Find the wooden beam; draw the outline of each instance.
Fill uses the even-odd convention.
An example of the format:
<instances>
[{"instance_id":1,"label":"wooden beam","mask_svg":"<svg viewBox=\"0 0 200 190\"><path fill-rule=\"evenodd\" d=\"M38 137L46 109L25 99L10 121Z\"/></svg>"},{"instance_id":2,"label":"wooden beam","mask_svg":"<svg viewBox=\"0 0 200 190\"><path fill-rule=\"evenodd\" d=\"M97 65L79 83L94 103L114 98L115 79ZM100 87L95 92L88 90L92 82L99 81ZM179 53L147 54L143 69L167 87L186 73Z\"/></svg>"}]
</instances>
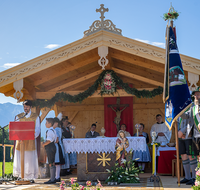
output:
<instances>
[{"instance_id":1,"label":"wooden beam","mask_svg":"<svg viewBox=\"0 0 200 190\"><path fill-rule=\"evenodd\" d=\"M164 112L165 107L161 108L159 108L159 109L163 116L165 116L165 110ZM164 103L164 105L165 105L165 104Z\"/></svg>"},{"instance_id":2,"label":"wooden beam","mask_svg":"<svg viewBox=\"0 0 200 190\"><path fill-rule=\"evenodd\" d=\"M61 111L63 112L67 110L65 109L72 111L94 111L92 110L99 111L103 111L104 109L104 105L79 105L77 106L71 106L61 107L60 110Z\"/></svg>"},{"instance_id":3,"label":"wooden beam","mask_svg":"<svg viewBox=\"0 0 200 190\"><path fill-rule=\"evenodd\" d=\"M96 104L97 105L82 105L68 106L64 106L60 108L60 111L64 112L65 111L67 110L65 109L72 111L77 111L73 114L74 115L78 114L76 112L81 111L104 111L104 105L100 105ZM133 104L133 110L148 109L163 109L165 105L162 103L142 103L140 104ZM73 119L73 116L72 117Z\"/></svg>"},{"instance_id":4,"label":"wooden beam","mask_svg":"<svg viewBox=\"0 0 200 190\"><path fill-rule=\"evenodd\" d=\"M107 56L109 61L107 66L104 68L107 70L112 70L113 66L114 68L114 63L112 58L110 54L107 55L109 56ZM110 48L109 47L109 49L110 49Z\"/></svg>"},{"instance_id":5,"label":"wooden beam","mask_svg":"<svg viewBox=\"0 0 200 190\"><path fill-rule=\"evenodd\" d=\"M34 85L33 87L33 82L29 81L26 79L24 79L24 87L22 88L26 89L29 94L32 98L34 101L36 98L36 91Z\"/></svg>"},{"instance_id":6,"label":"wooden beam","mask_svg":"<svg viewBox=\"0 0 200 190\"><path fill-rule=\"evenodd\" d=\"M15 93L15 89L13 89L9 91L4 93L5 96L11 96Z\"/></svg>"},{"instance_id":7,"label":"wooden beam","mask_svg":"<svg viewBox=\"0 0 200 190\"><path fill-rule=\"evenodd\" d=\"M113 95L104 95L102 96L98 93L100 93L100 90L98 90L91 96L87 98L90 98L105 97L119 97L130 96L134 96L130 94L127 94L124 90L120 89L119 89L116 91L118 92ZM52 91L50 92L36 92L36 98L39 99L50 99L58 92L56 91ZM59 92L64 92L69 94L72 95L76 95L82 92L85 92L83 91L61 91ZM154 89L155 88L140 88L137 90L148 90L150 91Z\"/></svg>"},{"instance_id":8,"label":"wooden beam","mask_svg":"<svg viewBox=\"0 0 200 190\"><path fill-rule=\"evenodd\" d=\"M55 104L54 103L53 109L55 113L55 117L57 117L59 113L58 112L58 106Z\"/></svg>"},{"instance_id":9,"label":"wooden beam","mask_svg":"<svg viewBox=\"0 0 200 190\"><path fill-rule=\"evenodd\" d=\"M111 48L110 47L109 52L113 58L130 63L136 65L150 69L161 73L164 73L164 65L159 63L157 63L151 60L151 61L144 58L142 58L142 62L140 58L134 55L133 55L120 51L119 51Z\"/></svg>"},{"instance_id":10,"label":"wooden beam","mask_svg":"<svg viewBox=\"0 0 200 190\"><path fill-rule=\"evenodd\" d=\"M41 123L47 115L51 110L51 108L44 108L41 110L42 114L40 117Z\"/></svg>"},{"instance_id":11,"label":"wooden beam","mask_svg":"<svg viewBox=\"0 0 200 190\"><path fill-rule=\"evenodd\" d=\"M138 75L127 72L116 68L113 68L113 70L117 73L131 78L144 82L157 86L163 86L163 83L152 80L148 78L143 77Z\"/></svg>"},{"instance_id":12,"label":"wooden beam","mask_svg":"<svg viewBox=\"0 0 200 190\"><path fill-rule=\"evenodd\" d=\"M38 107L32 107L31 110L32 112L37 114L39 117L40 113L40 108Z\"/></svg>"},{"instance_id":13,"label":"wooden beam","mask_svg":"<svg viewBox=\"0 0 200 190\"><path fill-rule=\"evenodd\" d=\"M71 117L70 115L69 122L72 122L78 113L80 111L75 111Z\"/></svg>"},{"instance_id":14,"label":"wooden beam","mask_svg":"<svg viewBox=\"0 0 200 190\"><path fill-rule=\"evenodd\" d=\"M89 79L100 74L102 71L103 70L100 70L96 71L83 77L81 77L75 80L70 82L54 88L48 91L58 91L64 89L68 87L84 81L85 80Z\"/></svg>"},{"instance_id":15,"label":"wooden beam","mask_svg":"<svg viewBox=\"0 0 200 190\"><path fill-rule=\"evenodd\" d=\"M98 60L99 56L98 55L96 56L90 57L87 59L82 60L82 61L77 63L74 65L70 65L67 67L63 69L62 69L58 72L56 72L50 75L44 75L44 76L42 75L38 80L34 81L34 85L37 86L48 81L60 76L64 74L66 74L74 70L79 69L79 68L89 64L93 62Z\"/></svg>"},{"instance_id":16,"label":"wooden beam","mask_svg":"<svg viewBox=\"0 0 200 190\"><path fill-rule=\"evenodd\" d=\"M122 65L121 61L117 60L115 60L115 68L128 72L134 74L147 78L153 80L161 82L165 83L164 82L164 74L162 74L158 72L151 70L150 70L146 68L139 67L135 65L132 65L128 63L123 63Z\"/></svg>"}]
</instances>

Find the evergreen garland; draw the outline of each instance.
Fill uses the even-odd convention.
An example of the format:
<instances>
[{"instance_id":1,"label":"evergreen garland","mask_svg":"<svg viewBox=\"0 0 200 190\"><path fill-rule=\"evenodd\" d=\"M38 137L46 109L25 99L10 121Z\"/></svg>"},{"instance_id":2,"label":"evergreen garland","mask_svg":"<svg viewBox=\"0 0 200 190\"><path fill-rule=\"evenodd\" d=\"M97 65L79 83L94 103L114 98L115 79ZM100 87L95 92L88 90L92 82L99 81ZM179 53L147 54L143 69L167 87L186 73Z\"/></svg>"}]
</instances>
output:
<instances>
[{"instance_id":1,"label":"evergreen garland","mask_svg":"<svg viewBox=\"0 0 200 190\"><path fill-rule=\"evenodd\" d=\"M85 91L73 96L64 92L56 93L54 97L53 97L49 100L40 99L33 101L33 106L37 106L41 108L46 107L52 107L56 102L63 101L67 101L73 103L79 102L81 103L82 101L90 96L92 96L101 84L104 77L107 73L110 73L115 82L118 87L123 89L129 94L135 95L138 98L142 98L140 97L147 98L152 98L163 93L163 88L159 86L159 87L151 91L147 90L141 90L143 91L138 90L135 88L131 88L128 83L124 83L122 79L116 75L116 73L112 70L104 70L100 75L99 77L92 86L91 86ZM106 93L103 91L100 92L101 96L102 95Z\"/></svg>"}]
</instances>

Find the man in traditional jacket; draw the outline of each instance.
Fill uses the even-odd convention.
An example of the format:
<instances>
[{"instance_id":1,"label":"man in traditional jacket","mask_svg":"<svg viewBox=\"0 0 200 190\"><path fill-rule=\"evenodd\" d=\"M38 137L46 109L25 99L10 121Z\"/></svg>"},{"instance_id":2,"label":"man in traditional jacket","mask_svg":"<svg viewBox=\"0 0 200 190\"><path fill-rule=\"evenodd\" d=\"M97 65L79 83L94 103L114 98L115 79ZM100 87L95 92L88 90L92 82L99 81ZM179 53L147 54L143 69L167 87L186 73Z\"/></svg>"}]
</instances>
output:
<instances>
[{"instance_id":1,"label":"man in traditional jacket","mask_svg":"<svg viewBox=\"0 0 200 190\"><path fill-rule=\"evenodd\" d=\"M38 117L36 113L31 112L32 104L33 103L29 100L27 100L23 102L23 104L24 112L19 114L15 117L15 121L34 121L35 125L35 140L24 140L24 146L25 150L24 155L24 178L30 180L33 184L35 179L38 177L38 164L37 145L36 138L39 136L41 131L40 120L39 115ZM14 158L13 171L13 175L19 177L21 177L21 167L20 148L20 141L17 140L16 142Z\"/></svg>"},{"instance_id":2,"label":"man in traditional jacket","mask_svg":"<svg viewBox=\"0 0 200 190\"><path fill-rule=\"evenodd\" d=\"M185 174L185 178L179 182L182 183L186 183L186 185L190 185L193 184L193 179L191 179L195 176L196 160L196 156L193 156L197 154L196 150L194 150L193 145L192 136L193 131L192 131L190 126L192 122L192 118L191 117L187 119L185 119L180 121L180 129L178 133L179 141L179 154L181 155L182 161L183 166ZM190 169L192 170L192 174L195 175L191 177Z\"/></svg>"},{"instance_id":3,"label":"man in traditional jacket","mask_svg":"<svg viewBox=\"0 0 200 190\"><path fill-rule=\"evenodd\" d=\"M86 133L85 138L97 138L95 137L100 136L98 132L94 131L96 130L96 124L95 123L91 125L91 127L90 131Z\"/></svg>"},{"instance_id":4,"label":"man in traditional jacket","mask_svg":"<svg viewBox=\"0 0 200 190\"><path fill-rule=\"evenodd\" d=\"M194 91L193 91L192 95L194 95L194 105L190 107L190 109L186 112L181 115L181 118L190 120L189 124L187 126L187 131L191 131L193 136L193 140L192 149L194 156L195 156L199 155L200 149L200 87L199 87ZM196 174L195 168L197 167L197 162L196 158L192 158L194 159L190 160L190 167L192 171L192 178L189 182L185 183L189 185L194 185Z\"/></svg>"},{"instance_id":5,"label":"man in traditional jacket","mask_svg":"<svg viewBox=\"0 0 200 190\"><path fill-rule=\"evenodd\" d=\"M154 124L151 129L150 134L152 138L152 132L154 132L155 130L156 134L156 142L162 144L166 145L166 144L170 142L172 132L171 134L171 132L162 120L162 117L159 113L158 115L157 113L156 118L157 123Z\"/></svg>"}]
</instances>

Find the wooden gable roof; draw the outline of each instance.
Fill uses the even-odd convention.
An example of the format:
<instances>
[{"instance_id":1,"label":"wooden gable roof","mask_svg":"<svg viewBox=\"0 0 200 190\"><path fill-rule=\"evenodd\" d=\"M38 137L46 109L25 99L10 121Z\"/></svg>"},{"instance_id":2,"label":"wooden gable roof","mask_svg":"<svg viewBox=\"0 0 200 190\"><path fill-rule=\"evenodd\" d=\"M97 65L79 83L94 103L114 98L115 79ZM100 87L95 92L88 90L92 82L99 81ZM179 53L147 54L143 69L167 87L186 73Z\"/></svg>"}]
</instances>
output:
<instances>
[{"instance_id":1,"label":"wooden gable roof","mask_svg":"<svg viewBox=\"0 0 200 190\"><path fill-rule=\"evenodd\" d=\"M147 44L102 30L81 39L31 60L0 73L0 92L5 94L7 96L12 96L15 91L13 87L13 83L18 80L23 79L24 83L22 90L24 94L23 99L48 99L54 96L58 92L67 92L71 94L76 94L85 90L94 83L102 71L101 67L98 64L99 57L98 52L98 47L103 46L108 46L108 57L109 63L106 69L112 69L121 77L123 81L132 84L133 88L144 89L148 89L155 88L159 86L163 86L164 75L165 53L164 49ZM185 73L189 72L200 75L200 60L183 55L181 55L182 62Z\"/></svg>"}]
</instances>

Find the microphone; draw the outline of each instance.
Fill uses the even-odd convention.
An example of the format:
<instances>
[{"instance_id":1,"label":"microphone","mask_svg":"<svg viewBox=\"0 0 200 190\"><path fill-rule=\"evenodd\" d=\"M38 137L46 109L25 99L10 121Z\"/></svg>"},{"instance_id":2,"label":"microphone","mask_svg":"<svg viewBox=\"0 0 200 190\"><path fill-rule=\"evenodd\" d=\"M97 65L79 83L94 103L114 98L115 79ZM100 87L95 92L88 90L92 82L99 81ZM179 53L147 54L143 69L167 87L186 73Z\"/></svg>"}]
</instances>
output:
<instances>
[{"instance_id":1,"label":"microphone","mask_svg":"<svg viewBox=\"0 0 200 190\"><path fill-rule=\"evenodd\" d=\"M20 119L25 117L28 113L26 112L23 116L17 119L16 118L15 116L15 121L19 120Z\"/></svg>"}]
</instances>

